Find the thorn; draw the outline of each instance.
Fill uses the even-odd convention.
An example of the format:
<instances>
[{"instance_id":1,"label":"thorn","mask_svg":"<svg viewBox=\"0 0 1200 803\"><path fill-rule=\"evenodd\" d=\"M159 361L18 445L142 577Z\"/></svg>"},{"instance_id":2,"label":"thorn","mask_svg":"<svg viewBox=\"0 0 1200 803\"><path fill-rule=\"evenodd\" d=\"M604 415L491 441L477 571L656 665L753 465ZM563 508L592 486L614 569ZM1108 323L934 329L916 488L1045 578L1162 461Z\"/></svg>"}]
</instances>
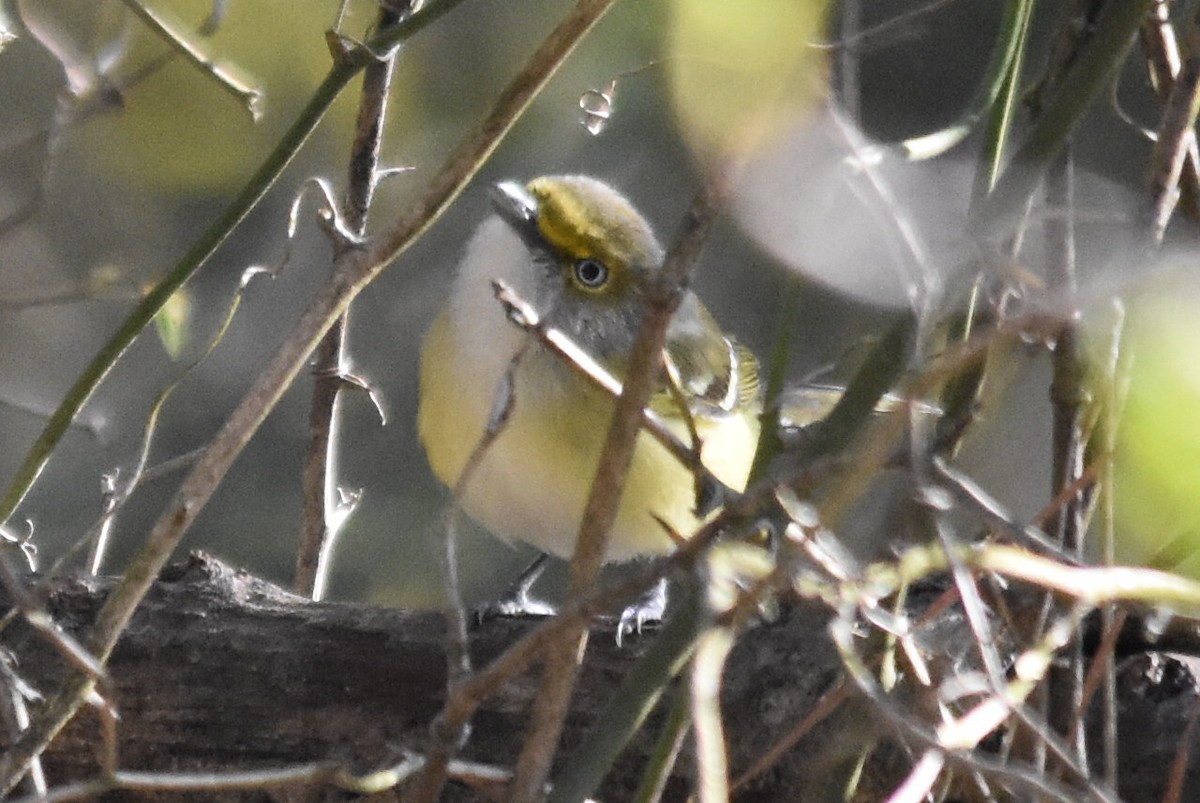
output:
<instances>
[{"instance_id":1,"label":"thorn","mask_svg":"<svg viewBox=\"0 0 1200 803\"><path fill-rule=\"evenodd\" d=\"M371 49L362 41L336 31L331 30L326 32L326 44L335 63L339 64L348 62L364 64L370 62L381 62L389 59L397 46L384 53L380 53Z\"/></svg>"},{"instance_id":2,"label":"thorn","mask_svg":"<svg viewBox=\"0 0 1200 803\"><path fill-rule=\"evenodd\" d=\"M376 181L380 181L417 170L415 166L399 166L376 171L375 175Z\"/></svg>"},{"instance_id":3,"label":"thorn","mask_svg":"<svg viewBox=\"0 0 1200 803\"><path fill-rule=\"evenodd\" d=\"M365 238L357 234L347 225L338 208L327 198L327 205L318 210L317 217L319 226L334 242L336 252L356 248L361 248L365 242Z\"/></svg>"},{"instance_id":4,"label":"thorn","mask_svg":"<svg viewBox=\"0 0 1200 803\"><path fill-rule=\"evenodd\" d=\"M353 514L363 497L363 488L358 488L350 489L339 485L336 489L338 500L336 504L336 508L338 513L348 517Z\"/></svg>"},{"instance_id":5,"label":"thorn","mask_svg":"<svg viewBox=\"0 0 1200 803\"><path fill-rule=\"evenodd\" d=\"M381 426L387 426L387 417L381 394L376 386L363 376L346 370L335 370L331 371L314 371L314 376L322 378L335 377L342 386L366 392L374 407L379 417Z\"/></svg>"}]
</instances>

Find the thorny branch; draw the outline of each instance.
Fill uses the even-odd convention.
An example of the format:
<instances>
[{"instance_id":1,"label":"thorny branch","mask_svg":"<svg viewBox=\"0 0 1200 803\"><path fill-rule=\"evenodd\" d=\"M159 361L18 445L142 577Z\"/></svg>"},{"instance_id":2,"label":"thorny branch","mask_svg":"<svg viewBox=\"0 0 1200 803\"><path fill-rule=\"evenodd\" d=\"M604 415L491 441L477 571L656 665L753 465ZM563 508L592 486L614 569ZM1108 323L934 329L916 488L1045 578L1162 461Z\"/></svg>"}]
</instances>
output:
<instances>
[{"instance_id":1,"label":"thorny branch","mask_svg":"<svg viewBox=\"0 0 1200 803\"><path fill-rule=\"evenodd\" d=\"M1188 22L1185 40L1185 56L1174 75L1160 76L1159 89L1165 96L1162 115L1150 163L1152 171L1144 221L1146 232L1152 243L1160 244L1179 197L1179 185L1190 156L1196 153L1195 121L1200 107L1200 9Z\"/></svg>"},{"instance_id":2,"label":"thorny branch","mask_svg":"<svg viewBox=\"0 0 1200 803\"><path fill-rule=\"evenodd\" d=\"M310 406L309 435L302 478L303 506L301 541L297 556L294 585L297 592L318 601L324 597L334 544L343 527L355 509L359 493L343 493L339 482L338 461L339 401L347 370L346 343L349 309L342 313L322 339L314 355L314 382ZM352 145L343 215L348 231L356 243L366 235L369 208L379 176L378 163L388 99L396 59L400 46L396 46L365 68L354 138ZM402 14L381 6L376 28L385 29L399 21ZM335 252L351 247L353 243L335 241Z\"/></svg>"}]
</instances>

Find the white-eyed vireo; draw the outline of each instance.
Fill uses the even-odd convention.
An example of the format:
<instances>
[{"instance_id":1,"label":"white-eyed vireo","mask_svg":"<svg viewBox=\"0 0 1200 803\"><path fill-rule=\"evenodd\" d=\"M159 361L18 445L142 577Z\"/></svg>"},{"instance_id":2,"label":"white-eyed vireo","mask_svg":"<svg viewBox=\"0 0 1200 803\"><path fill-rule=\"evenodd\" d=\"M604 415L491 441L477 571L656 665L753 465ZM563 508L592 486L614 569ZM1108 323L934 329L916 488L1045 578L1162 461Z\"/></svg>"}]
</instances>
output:
<instances>
[{"instance_id":1,"label":"white-eyed vireo","mask_svg":"<svg viewBox=\"0 0 1200 803\"><path fill-rule=\"evenodd\" d=\"M523 185L506 181L493 188L494 214L482 223L468 245L448 299L424 342L420 374L419 433L434 473L453 488L483 434L509 363L529 336L509 321L493 294L492 280L502 279L540 312L547 324L564 332L620 380L643 316L642 289L661 267L664 251L649 225L625 197L601 181L583 176L546 176ZM613 399L581 377L576 369L537 343L530 343L515 369L510 418L467 481L460 503L466 512L498 537L525 542L560 557L570 557L611 418ZM717 478L736 490L744 489L757 443L761 403L756 359L719 327L697 297L689 291L669 327L664 374L651 405L685 443L691 443L679 399L685 399L703 445L702 461ZM675 543L656 517L685 538L697 528L694 476L647 433L641 432L605 559L613 561L670 550ZM671 392L668 373L680 392Z\"/></svg>"}]
</instances>

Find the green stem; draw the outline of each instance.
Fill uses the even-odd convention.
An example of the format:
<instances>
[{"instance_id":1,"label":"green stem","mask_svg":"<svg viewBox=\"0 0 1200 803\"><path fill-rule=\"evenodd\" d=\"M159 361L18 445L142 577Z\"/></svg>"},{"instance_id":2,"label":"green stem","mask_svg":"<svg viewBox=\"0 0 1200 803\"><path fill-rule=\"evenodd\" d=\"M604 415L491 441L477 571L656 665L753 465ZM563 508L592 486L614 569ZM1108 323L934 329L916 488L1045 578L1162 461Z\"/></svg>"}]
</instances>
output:
<instances>
[{"instance_id":1,"label":"green stem","mask_svg":"<svg viewBox=\"0 0 1200 803\"><path fill-rule=\"evenodd\" d=\"M980 204L974 222L975 227L983 234L995 231L1021 211L1055 156L1060 152L1071 129L1117 70L1154 0L1115 0L1107 3L1096 22L1094 31L1071 64L1053 97L1049 100L1037 122L986 200Z\"/></svg>"},{"instance_id":2,"label":"green stem","mask_svg":"<svg viewBox=\"0 0 1200 803\"><path fill-rule=\"evenodd\" d=\"M784 300L768 367L759 439L749 476L751 482L764 476L767 467L782 450L783 446L780 434L781 400L787 378L787 369L794 333L799 320L799 310L803 285L793 278L788 278L783 292Z\"/></svg>"},{"instance_id":3,"label":"green stem","mask_svg":"<svg viewBox=\"0 0 1200 803\"><path fill-rule=\"evenodd\" d=\"M910 159L921 160L939 156L967 138L974 129L980 117L990 109L994 109L996 101L1010 91L1013 76L1018 73L1024 50L1028 25L1035 0L1009 0L1002 18L997 35L998 44L993 50L982 84L963 114L953 123L937 131L906 140L900 144Z\"/></svg>"},{"instance_id":4,"label":"green stem","mask_svg":"<svg viewBox=\"0 0 1200 803\"><path fill-rule=\"evenodd\" d=\"M972 200L972 207L981 202L992 189L1000 172L1003 155L1014 120L1019 96L1020 78L1034 4L1034 0L1015 0L1010 4L1004 27L1008 42L1008 59L995 92L989 99L990 110L984 132L983 145Z\"/></svg>"}]
</instances>

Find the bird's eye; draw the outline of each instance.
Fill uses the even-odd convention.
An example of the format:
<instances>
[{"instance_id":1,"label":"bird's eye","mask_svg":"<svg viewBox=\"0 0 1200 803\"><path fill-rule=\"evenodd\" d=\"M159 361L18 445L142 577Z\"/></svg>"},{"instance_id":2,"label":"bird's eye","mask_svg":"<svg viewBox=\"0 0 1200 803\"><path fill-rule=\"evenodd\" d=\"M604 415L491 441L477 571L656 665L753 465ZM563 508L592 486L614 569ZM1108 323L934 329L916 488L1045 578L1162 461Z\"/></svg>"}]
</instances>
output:
<instances>
[{"instance_id":1,"label":"bird's eye","mask_svg":"<svg viewBox=\"0 0 1200 803\"><path fill-rule=\"evenodd\" d=\"M607 283L609 276L608 268L600 261L592 258L580 259L575 265L574 274L576 279L583 288L590 289L599 289Z\"/></svg>"}]
</instances>

